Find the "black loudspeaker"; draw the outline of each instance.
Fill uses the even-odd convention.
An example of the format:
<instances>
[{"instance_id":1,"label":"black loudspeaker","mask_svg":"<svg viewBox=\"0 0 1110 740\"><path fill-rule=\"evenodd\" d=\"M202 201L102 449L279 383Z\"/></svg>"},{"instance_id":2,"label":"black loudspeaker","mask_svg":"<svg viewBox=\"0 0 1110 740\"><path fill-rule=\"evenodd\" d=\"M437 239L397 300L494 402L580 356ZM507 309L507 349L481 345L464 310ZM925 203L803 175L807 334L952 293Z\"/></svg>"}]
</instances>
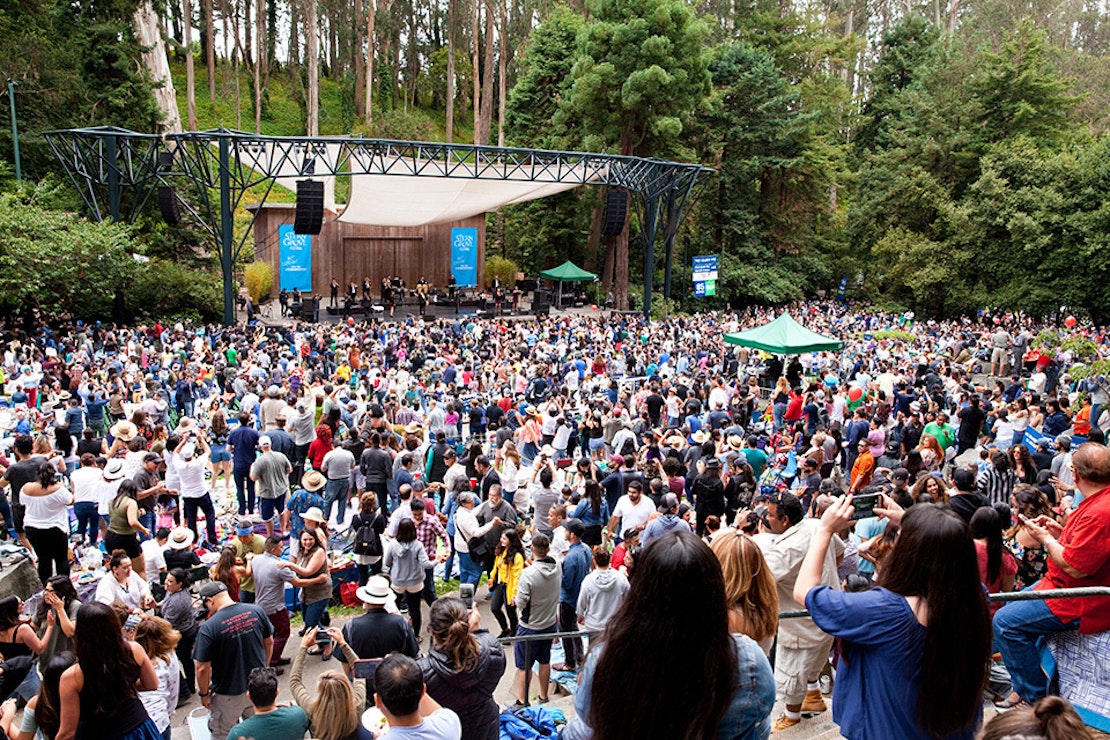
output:
<instances>
[{"instance_id":1,"label":"black loudspeaker","mask_svg":"<svg viewBox=\"0 0 1110 740\"><path fill-rule=\"evenodd\" d=\"M623 230L627 215L628 205L628 191L623 189L612 188L607 191L607 198L605 214L601 232L603 236L615 236L620 234Z\"/></svg>"},{"instance_id":2,"label":"black loudspeaker","mask_svg":"<svg viewBox=\"0 0 1110 740\"><path fill-rule=\"evenodd\" d=\"M167 186L159 186L157 190L158 204L159 210L166 223L173 226L179 225L181 221L181 216L179 204L172 188Z\"/></svg>"},{"instance_id":3,"label":"black loudspeaker","mask_svg":"<svg viewBox=\"0 0 1110 740\"><path fill-rule=\"evenodd\" d=\"M297 196L294 227L294 233L299 234L319 235L323 222L324 200L324 181L300 180L297 183Z\"/></svg>"},{"instance_id":4,"label":"black loudspeaker","mask_svg":"<svg viewBox=\"0 0 1110 740\"><path fill-rule=\"evenodd\" d=\"M550 310L549 295L548 291L541 289L537 289L534 294L532 305L533 312L537 316L545 316L549 314Z\"/></svg>"}]
</instances>

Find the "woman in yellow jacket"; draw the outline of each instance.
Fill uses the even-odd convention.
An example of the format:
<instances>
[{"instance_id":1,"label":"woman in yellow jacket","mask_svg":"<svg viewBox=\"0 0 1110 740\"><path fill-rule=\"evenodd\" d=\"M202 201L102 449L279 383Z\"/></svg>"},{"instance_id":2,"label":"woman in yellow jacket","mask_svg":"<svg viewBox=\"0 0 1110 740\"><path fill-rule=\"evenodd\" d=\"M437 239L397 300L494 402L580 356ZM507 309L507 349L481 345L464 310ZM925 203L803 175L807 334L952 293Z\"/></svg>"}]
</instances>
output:
<instances>
[{"instance_id":1,"label":"woman in yellow jacket","mask_svg":"<svg viewBox=\"0 0 1110 740\"><path fill-rule=\"evenodd\" d=\"M503 531L495 554L493 570L491 609L501 628L500 638L513 635L517 632L518 620L515 599L520 576L524 567L524 550L516 529L507 528Z\"/></svg>"}]
</instances>

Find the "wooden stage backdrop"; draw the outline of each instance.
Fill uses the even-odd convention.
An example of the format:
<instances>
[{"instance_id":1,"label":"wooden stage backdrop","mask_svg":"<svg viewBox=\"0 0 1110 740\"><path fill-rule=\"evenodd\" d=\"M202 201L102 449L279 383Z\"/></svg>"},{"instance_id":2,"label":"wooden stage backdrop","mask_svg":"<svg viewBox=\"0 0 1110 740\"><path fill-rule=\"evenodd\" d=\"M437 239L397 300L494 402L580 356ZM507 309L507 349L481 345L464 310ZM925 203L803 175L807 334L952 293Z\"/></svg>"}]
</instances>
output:
<instances>
[{"instance_id":1,"label":"wooden stage backdrop","mask_svg":"<svg viewBox=\"0 0 1110 740\"><path fill-rule=\"evenodd\" d=\"M485 214L457 221L418 227L366 226L333 221L337 215L325 209L325 220L320 234L312 236L312 292L327 299L331 277L339 280L341 296L351 280L360 286L364 277L369 276L375 296L379 295L380 282L383 277L401 276L412 289L422 276L436 288L445 288L451 281L451 229L472 227L478 230L477 269L479 285L483 284L484 276L486 219ZM273 297L280 291L280 259L279 226L294 223L295 205L286 203L263 204L254 224L255 257L271 264L274 274Z\"/></svg>"}]
</instances>

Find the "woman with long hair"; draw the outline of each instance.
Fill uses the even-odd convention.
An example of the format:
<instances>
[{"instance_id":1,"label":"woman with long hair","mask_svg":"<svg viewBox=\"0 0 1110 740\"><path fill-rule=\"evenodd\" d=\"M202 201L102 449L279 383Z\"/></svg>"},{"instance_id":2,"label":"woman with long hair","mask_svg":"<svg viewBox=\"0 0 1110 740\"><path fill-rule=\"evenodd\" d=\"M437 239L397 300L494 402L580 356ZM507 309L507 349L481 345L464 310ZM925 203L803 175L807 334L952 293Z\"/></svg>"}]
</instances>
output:
<instances>
[{"instance_id":1,"label":"woman with long hair","mask_svg":"<svg viewBox=\"0 0 1110 740\"><path fill-rule=\"evenodd\" d=\"M25 506L24 525L27 538L30 542L38 561L37 568L40 581L45 584L55 572L60 575L68 576L70 571L69 556L69 520L68 507L73 504L73 496L59 478L57 468L51 463L45 460L40 463L35 480L25 483L20 493L20 502Z\"/></svg>"},{"instance_id":2,"label":"woman with long hair","mask_svg":"<svg viewBox=\"0 0 1110 740\"><path fill-rule=\"evenodd\" d=\"M1035 462L1028 448L1023 444L1016 444L1007 451L1010 456L1012 468L1019 484L1025 484L1034 485L1036 481L1038 470Z\"/></svg>"},{"instance_id":3,"label":"woman with long hair","mask_svg":"<svg viewBox=\"0 0 1110 740\"><path fill-rule=\"evenodd\" d=\"M1029 532L1022 519L1036 521L1040 515L1055 519L1047 496L1040 490L1032 485L1017 484L1012 492L1010 501L1015 520L1014 525L1005 532L1004 541L1007 548L1014 556L1018 564L1018 569L1014 585L1015 590L1023 590L1031 586L1047 572L1047 550Z\"/></svg>"},{"instance_id":4,"label":"woman with long hair","mask_svg":"<svg viewBox=\"0 0 1110 740\"><path fill-rule=\"evenodd\" d=\"M528 501L528 492L527 487L519 490L523 500L517 500L519 484L518 475L521 465L521 457L512 440L506 440L495 456L495 467L500 479L504 497L518 512L527 509Z\"/></svg>"},{"instance_id":5,"label":"woman with long hair","mask_svg":"<svg viewBox=\"0 0 1110 740\"><path fill-rule=\"evenodd\" d=\"M99 581L95 594L95 601L105 604L110 604L117 601L122 602L128 608L135 611L152 608L155 603L148 583L138 573L131 559L124 550L113 550L110 555L109 564L109 572Z\"/></svg>"},{"instance_id":6,"label":"woman with long hair","mask_svg":"<svg viewBox=\"0 0 1110 740\"><path fill-rule=\"evenodd\" d=\"M432 604L429 619L429 630L431 634L431 649L418 662L422 670L428 695L441 705L455 712L461 721L463 740L497 740L499 725L499 708L492 695L506 668L505 652L495 638L481 626L478 609L468 610L461 598L443 597Z\"/></svg>"},{"instance_id":7,"label":"woman with long hair","mask_svg":"<svg viewBox=\"0 0 1110 740\"><path fill-rule=\"evenodd\" d=\"M179 686L179 695L188 698L195 691L195 664L192 658L192 651L199 628L189 589L189 574L182 568L173 568L167 573L164 586L167 594L161 605L161 614L180 636L175 649L176 655L184 673L184 683Z\"/></svg>"},{"instance_id":8,"label":"woman with long hair","mask_svg":"<svg viewBox=\"0 0 1110 740\"><path fill-rule=\"evenodd\" d=\"M312 737L318 740L362 740L370 734L361 728L360 712L366 700L366 683L362 680L350 680L340 671L325 671L318 677L315 691L311 692L304 686L303 675L305 656L316 643L318 627L312 626L306 633L291 666L290 690L297 704L304 709L309 718ZM330 655L335 646L342 650L348 664L353 664L359 657L345 640L341 629L331 628L326 631L333 641L326 649L326 654Z\"/></svg>"},{"instance_id":9,"label":"woman with long hair","mask_svg":"<svg viewBox=\"0 0 1110 740\"><path fill-rule=\"evenodd\" d=\"M209 575L212 580L224 583L232 600L238 602L241 596L240 589L241 576L237 561L237 552L235 546L227 545L221 548L217 561L209 569Z\"/></svg>"},{"instance_id":10,"label":"woman with long hair","mask_svg":"<svg viewBox=\"0 0 1110 740\"><path fill-rule=\"evenodd\" d=\"M525 553L519 535L515 529L505 528L502 533L495 554L492 575L493 592L490 608L501 628L500 638L516 634L518 622L515 600L519 579L524 567Z\"/></svg>"},{"instance_id":11,"label":"woman with long hair","mask_svg":"<svg viewBox=\"0 0 1110 740\"><path fill-rule=\"evenodd\" d=\"M333 437L333 431L331 427L326 424L322 423L317 425L315 431L316 437L310 444L306 454L311 463L313 469L320 471L324 457L333 447L332 439Z\"/></svg>"},{"instance_id":12,"label":"woman with long hair","mask_svg":"<svg viewBox=\"0 0 1110 740\"><path fill-rule=\"evenodd\" d=\"M223 474L223 488L227 488L229 482L232 478L232 456L227 447L230 430L227 423L224 410L218 406L219 401L217 400L213 402L214 408L210 421L210 432L209 436L210 452L209 461L212 474L211 484L214 489L217 485L217 481L221 473Z\"/></svg>"},{"instance_id":13,"label":"woman with long hair","mask_svg":"<svg viewBox=\"0 0 1110 740\"><path fill-rule=\"evenodd\" d=\"M600 484L593 480L586 480L583 495L581 500L570 517L581 520L586 529L581 540L589 547L601 545L603 528L608 524L610 516L608 503L604 498Z\"/></svg>"},{"instance_id":14,"label":"woman with long hair","mask_svg":"<svg viewBox=\"0 0 1110 740\"><path fill-rule=\"evenodd\" d=\"M138 536L140 532L150 537L152 532L139 521L137 497L138 489L134 481L128 478L121 481L114 497L108 503L108 524L104 539L107 552L111 553L117 550L123 550L131 560L136 571L145 574L145 564Z\"/></svg>"},{"instance_id":15,"label":"woman with long hair","mask_svg":"<svg viewBox=\"0 0 1110 740\"><path fill-rule=\"evenodd\" d=\"M5 702L0 717L0 729L9 740L35 740L39 735L46 740L54 740L59 730L61 705L59 694L59 684L63 673L77 662L74 653L64 650L45 662L45 667L42 672L42 682L38 693L25 706L19 727L14 729L11 725L15 714L15 702Z\"/></svg>"},{"instance_id":16,"label":"woman with long hair","mask_svg":"<svg viewBox=\"0 0 1110 740\"><path fill-rule=\"evenodd\" d=\"M630 740L648 737L689 740L708 737L767 737L770 730L769 716L775 700L775 684L770 666L760 647L746 635L730 634L728 610L720 564L708 546L690 531L672 530L651 541L636 560L636 577L618 612L612 617L600 641L592 646L581 672L575 698L576 717L565 727L563 739L603 738L607 740ZM644 701L644 697L658 695L659 676L683 677L670 684L666 701ZM682 649L670 649L679 633L685 636Z\"/></svg>"},{"instance_id":17,"label":"woman with long hair","mask_svg":"<svg viewBox=\"0 0 1110 740\"><path fill-rule=\"evenodd\" d=\"M969 523L972 536L975 542L980 578L989 593L995 593L1012 591L1018 567L1015 557L1006 549L1003 540L1002 520L999 513L994 507L980 507L973 515ZM991 612L992 616L1003 604L995 602L991 604Z\"/></svg>"},{"instance_id":18,"label":"woman with long hair","mask_svg":"<svg viewBox=\"0 0 1110 740\"><path fill-rule=\"evenodd\" d=\"M916 504L923 495L927 495L931 497L930 503L947 503L950 496L947 485L942 478L932 474L921 475L912 488L910 493L911 497Z\"/></svg>"},{"instance_id":19,"label":"woman with long hair","mask_svg":"<svg viewBox=\"0 0 1110 740\"><path fill-rule=\"evenodd\" d=\"M785 414L791 398L790 389L787 379L783 376L779 376L775 386L771 393L772 417L772 432L776 432L783 425Z\"/></svg>"},{"instance_id":20,"label":"woman with long hair","mask_svg":"<svg viewBox=\"0 0 1110 740\"><path fill-rule=\"evenodd\" d=\"M710 546L720 563L722 569L730 632L747 635L769 655L778 627L779 600L775 578L768 567L760 549L751 538L733 528L726 528L715 537Z\"/></svg>"},{"instance_id":21,"label":"woman with long hair","mask_svg":"<svg viewBox=\"0 0 1110 740\"><path fill-rule=\"evenodd\" d=\"M154 666L139 643L124 641L121 624L112 607L98 602L89 602L80 607L75 638L78 663L64 672L59 683L60 719L56 740L73 740L77 737L104 740L162 740L162 735L148 715L138 695L140 691L153 691L159 686Z\"/></svg>"},{"instance_id":22,"label":"woman with long hair","mask_svg":"<svg viewBox=\"0 0 1110 740\"><path fill-rule=\"evenodd\" d=\"M175 651L181 637L180 633L165 619L158 617L144 617L136 628L134 639L146 652L154 667L159 686L153 690L139 692L139 696L150 717L161 732L164 740L171 740L171 721L178 703L179 695L181 666Z\"/></svg>"},{"instance_id":23,"label":"woman with long hair","mask_svg":"<svg viewBox=\"0 0 1110 740\"><path fill-rule=\"evenodd\" d=\"M32 628L22 620L21 614L24 604L17 596L9 594L0 598L0 654L6 659L26 656L31 657L39 655L44 651L56 626L49 624L41 640ZM33 668L14 691L25 701L34 696L40 688L38 673Z\"/></svg>"},{"instance_id":24,"label":"woman with long hair","mask_svg":"<svg viewBox=\"0 0 1110 740\"><path fill-rule=\"evenodd\" d=\"M297 557L295 562L283 563L283 567L289 567L300 577L306 579L314 579L318 576L328 572L328 561L325 544L326 540L319 529L306 526L301 532ZM306 631L321 624L321 617L326 610L331 597L331 582L327 581L302 588L301 597L303 608L303 615ZM330 654L322 651L311 651L313 655L323 653L325 661L330 659Z\"/></svg>"},{"instance_id":25,"label":"woman with long hair","mask_svg":"<svg viewBox=\"0 0 1110 740\"><path fill-rule=\"evenodd\" d=\"M369 491L362 494L359 498L359 512L353 515L349 530L357 534L363 526L371 527L377 534L379 539L383 537L387 522L385 518L381 513L378 504L377 495L373 492ZM354 557L358 574L358 582L360 586L365 586L369 576L379 574L382 568L382 554L372 555L355 553Z\"/></svg>"},{"instance_id":26,"label":"woman with long hair","mask_svg":"<svg viewBox=\"0 0 1110 740\"><path fill-rule=\"evenodd\" d=\"M1064 698L1057 696L1045 696L1031 706L1018 707L1006 712L997 714L984 727L979 740L1084 740L1094 740L1095 736L1082 720L1072 705Z\"/></svg>"},{"instance_id":27,"label":"woman with long hair","mask_svg":"<svg viewBox=\"0 0 1110 740\"><path fill-rule=\"evenodd\" d=\"M53 656L65 651L74 652L73 640L77 611L81 605L75 587L69 577L64 575L56 575L49 578L44 585L44 594L32 618L32 624L46 644L40 656L40 664L47 664ZM46 630L51 624L55 626L48 636Z\"/></svg>"},{"instance_id":28,"label":"woman with long hair","mask_svg":"<svg viewBox=\"0 0 1110 740\"><path fill-rule=\"evenodd\" d=\"M922 462L922 469L929 472L933 472L939 470L943 465L945 461L945 454L938 441L932 434L922 434L918 449L920 453Z\"/></svg>"},{"instance_id":29,"label":"woman with long hair","mask_svg":"<svg viewBox=\"0 0 1110 740\"><path fill-rule=\"evenodd\" d=\"M978 573L976 548L967 525L957 514L939 505L919 504L904 512L886 495L875 513L900 526L900 534L877 576L877 588L853 594L821 586L821 569L832 537L851 523L852 496L844 496L828 507L813 535L794 587L794 598L805 605L819 629L840 638L843 650L833 697L833 719L848 740L883 737L972 739L981 715L981 693L986 683L991 647L990 613Z\"/></svg>"},{"instance_id":30,"label":"woman with long hair","mask_svg":"<svg viewBox=\"0 0 1110 740\"><path fill-rule=\"evenodd\" d=\"M392 588L402 599L402 604L406 605L411 623L418 642L422 640L421 631L422 627L421 594L423 590L426 569L432 567L425 546L417 537L416 526L411 518L401 519L397 528L396 538L386 545L383 560L384 569L390 576Z\"/></svg>"}]
</instances>

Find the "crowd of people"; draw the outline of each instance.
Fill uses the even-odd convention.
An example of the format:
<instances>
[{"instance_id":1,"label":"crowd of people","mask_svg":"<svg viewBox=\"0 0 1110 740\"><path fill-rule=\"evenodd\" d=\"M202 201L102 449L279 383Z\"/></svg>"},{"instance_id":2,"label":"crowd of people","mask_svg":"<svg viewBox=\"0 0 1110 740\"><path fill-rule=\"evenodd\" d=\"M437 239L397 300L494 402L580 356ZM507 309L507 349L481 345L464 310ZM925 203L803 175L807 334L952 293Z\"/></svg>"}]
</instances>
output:
<instances>
[{"instance_id":1,"label":"crowd of people","mask_svg":"<svg viewBox=\"0 0 1110 740\"><path fill-rule=\"evenodd\" d=\"M987 699L1008 714L994 721L1049 737L1084 737L1071 706L1052 695L1040 667L1039 637L1055 632L1109 630L1107 598L989 603L987 593L1110 584L1110 453L1105 446L1106 378L1074 370L1073 344L1043 341L1042 329L1091 340L1097 354L1108 351L1099 327L1047 325L1022 315L990 314L939 323L828 301L792 308L806 327L844 340L844 349L784 359L721 343L721 334L765 323L772 310L697 315L652 322L626 315L568 314L529 320L413 317L360 323L125 327L77 322L6 333L2 367L6 392L0 506L4 535L30 552L45 590L28 609L14 596L0 598L0 648L6 697L0 725L9 737L168 737L175 709L195 691L208 709L212 737L366 738L388 725L388 737L497 738L499 712L493 693L512 653L514 708L550 699L552 673L578 672L575 711L564 737L765 737L829 710L846 737L974 737ZM337 629L330 625L334 567L350 562L365 612ZM302 678L309 655L341 665L307 688ZM499 633L487 631L466 598L488 598ZM286 658L291 608L304 618L300 645ZM437 583L456 579L462 599L437 596ZM656 675L692 677L661 692ZM278 678L288 668L290 697L280 703ZM555 631L564 633L560 662L552 661Z\"/></svg>"}]
</instances>

